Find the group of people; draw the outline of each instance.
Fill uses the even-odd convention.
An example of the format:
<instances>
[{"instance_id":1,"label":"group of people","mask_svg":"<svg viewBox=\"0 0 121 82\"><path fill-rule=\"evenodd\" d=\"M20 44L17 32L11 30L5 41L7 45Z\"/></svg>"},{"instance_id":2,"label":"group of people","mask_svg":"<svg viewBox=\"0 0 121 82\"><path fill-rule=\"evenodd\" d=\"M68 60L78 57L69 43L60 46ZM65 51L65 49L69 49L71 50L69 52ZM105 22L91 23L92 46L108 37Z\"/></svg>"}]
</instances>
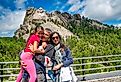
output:
<instances>
[{"instance_id":1,"label":"group of people","mask_svg":"<svg viewBox=\"0 0 121 82\"><path fill-rule=\"evenodd\" d=\"M68 78L65 76L64 75L71 75L70 71L68 74L67 74L68 73L63 71L66 70L64 71L72 70L69 68L72 63L73 63L73 58L72 58L70 49L62 43L60 34L57 32L52 32L49 28L45 28L45 29L41 26L37 26L35 29L34 33L30 35L30 36L27 41L25 48L20 54L20 61L21 67L20 71L16 80L16 82L47 82L47 73L50 78L51 78L52 82L72 82L72 78ZM67 73L65 74L63 73ZM65 77L62 77L63 76Z\"/></svg>"}]
</instances>

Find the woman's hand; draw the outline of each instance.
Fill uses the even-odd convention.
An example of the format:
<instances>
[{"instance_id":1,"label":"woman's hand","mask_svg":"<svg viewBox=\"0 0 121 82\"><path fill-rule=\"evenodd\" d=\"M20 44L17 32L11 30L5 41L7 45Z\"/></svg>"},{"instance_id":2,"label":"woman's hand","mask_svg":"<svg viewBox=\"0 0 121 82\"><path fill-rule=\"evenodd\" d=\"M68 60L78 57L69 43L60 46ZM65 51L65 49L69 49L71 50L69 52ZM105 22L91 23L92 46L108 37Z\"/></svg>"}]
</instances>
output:
<instances>
[{"instance_id":1,"label":"woman's hand","mask_svg":"<svg viewBox=\"0 0 121 82\"><path fill-rule=\"evenodd\" d=\"M61 48L60 51L63 52L64 52L64 48Z\"/></svg>"},{"instance_id":2,"label":"woman's hand","mask_svg":"<svg viewBox=\"0 0 121 82\"><path fill-rule=\"evenodd\" d=\"M39 49L40 51L40 53L44 54L45 52L45 50L43 49Z\"/></svg>"},{"instance_id":3,"label":"woman's hand","mask_svg":"<svg viewBox=\"0 0 121 82\"><path fill-rule=\"evenodd\" d=\"M59 64L53 67L53 70L57 70L61 68L63 65L63 63Z\"/></svg>"}]
</instances>

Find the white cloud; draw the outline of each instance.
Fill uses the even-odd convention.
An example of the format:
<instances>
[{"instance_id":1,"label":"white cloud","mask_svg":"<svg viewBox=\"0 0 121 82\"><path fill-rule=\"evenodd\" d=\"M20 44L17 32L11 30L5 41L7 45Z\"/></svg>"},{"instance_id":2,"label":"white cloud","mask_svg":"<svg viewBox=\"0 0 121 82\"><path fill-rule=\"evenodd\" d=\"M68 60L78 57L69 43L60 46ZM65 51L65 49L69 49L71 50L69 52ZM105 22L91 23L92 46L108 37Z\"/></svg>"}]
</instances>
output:
<instances>
[{"instance_id":1,"label":"white cloud","mask_svg":"<svg viewBox=\"0 0 121 82\"><path fill-rule=\"evenodd\" d=\"M74 4L78 2L80 2L80 0L68 0L67 3L68 4Z\"/></svg>"},{"instance_id":2,"label":"white cloud","mask_svg":"<svg viewBox=\"0 0 121 82\"><path fill-rule=\"evenodd\" d=\"M116 20L121 20L121 4L120 6L121 0L86 0L85 3L86 6L85 7L83 12L81 13L84 15L89 17L90 18L96 19L101 21Z\"/></svg>"},{"instance_id":3,"label":"white cloud","mask_svg":"<svg viewBox=\"0 0 121 82\"><path fill-rule=\"evenodd\" d=\"M25 4L26 0L18 0L14 1L14 2L17 9L16 11L11 11L10 9L6 9L1 6L0 7L1 14L0 12L1 16L0 14L0 30L1 28L0 33L0 37L9 37L7 36L12 37L14 34L15 30L19 28L20 24L24 23L23 22L24 17L25 13Z\"/></svg>"},{"instance_id":4,"label":"white cloud","mask_svg":"<svg viewBox=\"0 0 121 82\"><path fill-rule=\"evenodd\" d=\"M5 32L1 32L0 34L0 37L9 37L7 36L11 37L11 32L9 31Z\"/></svg>"},{"instance_id":5,"label":"white cloud","mask_svg":"<svg viewBox=\"0 0 121 82\"><path fill-rule=\"evenodd\" d=\"M17 10L18 9L25 9L25 2L28 0L16 0L15 2Z\"/></svg>"},{"instance_id":6,"label":"white cloud","mask_svg":"<svg viewBox=\"0 0 121 82\"><path fill-rule=\"evenodd\" d=\"M15 30L19 28L19 27L21 23L22 25L25 14L25 10L13 11L8 10L10 11L5 13L7 14L0 16L0 30L1 28L0 33L0 37L1 35L4 36L12 36L13 35ZM5 10L7 9L2 9Z\"/></svg>"},{"instance_id":7,"label":"white cloud","mask_svg":"<svg viewBox=\"0 0 121 82\"><path fill-rule=\"evenodd\" d=\"M90 18L98 20L103 22L113 20L121 20L121 4L120 6L121 0L82 0L84 1L78 0L68 0L67 3L61 8L64 9L67 5L71 5L71 6L68 11L71 12L76 12L76 13L81 11L81 15L83 15ZM83 11L82 9L83 7Z\"/></svg>"},{"instance_id":8,"label":"white cloud","mask_svg":"<svg viewBox=\"0 0 121 82\"><path fill-rule=\"evenodd\" d=\"M82 9L83 5L81 4L84 4L79 1L75 3L70 7L68 11L71 12L79 11L81 7Z\"/></svg>"},{"instance_id":9,"label":"white cloud","mask_svg":"<svg viewBox=\"0 0 121 82\"><path fill-rule=\"evenodd\" d=\"M120 27L121 27L121 23L117 24L116 24L113 26Z\"/></svg>"},{"instance_id":10,"label":"white cloud","mask_svg":"<svg viewBox=\"0 0 121 82\"><path fill-rule=\"evenodd\" d=\"M66 4L64 6L63 5L61 9L64 9L66 6L71 5L71 6L68 10L68 12L79 12L80 10L84 5L83 6L84 2L85 1L77 0L68 0Z\"/></svg>"},{"instance_id":11,"label":"white cloud","mask_svg":"<svg viewBox=\"0 0 121 82\"><path fill-rule=\"evenodd\" d=\"M0 14L5 15L9 13L10 12L12 11L10 9L6 9L1 6L0 7L0 12L1 10ZM0 18L1 18L1 17L0 16Z\"/></svg>"},{"instance_id":12,"label":"white cloud","mask_svg":"<svg viewBox=\"0 0 121 82\"><path fill-rule=\"evenodd\" d=\"M10 32L1 32L2 35L6 35Z\"/></svg>"}]
</instances>

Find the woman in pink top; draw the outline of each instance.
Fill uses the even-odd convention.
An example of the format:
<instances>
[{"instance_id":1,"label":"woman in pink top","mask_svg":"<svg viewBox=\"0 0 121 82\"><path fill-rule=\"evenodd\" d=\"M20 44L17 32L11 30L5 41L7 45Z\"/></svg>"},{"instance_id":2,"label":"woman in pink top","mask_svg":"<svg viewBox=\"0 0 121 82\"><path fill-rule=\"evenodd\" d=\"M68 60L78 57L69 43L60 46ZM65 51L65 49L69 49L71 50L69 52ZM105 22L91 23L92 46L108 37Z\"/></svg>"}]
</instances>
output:
<instances>
[{"instance_id":1,"label":"woman in pink top","mask_svg":"<svg viewBox=\"0 0 121 82\"><path fill-rule=\"evenodd\" d=\"M35 52L40 52L39 48L38 50L38 45L43 34L44 34L44 30L43 27L40 26L35 28L35 33L31 35L30 36L28 39L26 46L23 53L22 53L20 57L21 59L24 63L25 65L26 63L26 68L21 67L21 69L17 78L16 82L20 82L22 78L22 74L24 69L28 72L30 77L29 82L35 82L36 80L36 76L37 78L36 74L36 70L35 65L32 59ZM33 50L32 52L29 48L30 45L33 45Z\"/></svg>"}]
</instances>

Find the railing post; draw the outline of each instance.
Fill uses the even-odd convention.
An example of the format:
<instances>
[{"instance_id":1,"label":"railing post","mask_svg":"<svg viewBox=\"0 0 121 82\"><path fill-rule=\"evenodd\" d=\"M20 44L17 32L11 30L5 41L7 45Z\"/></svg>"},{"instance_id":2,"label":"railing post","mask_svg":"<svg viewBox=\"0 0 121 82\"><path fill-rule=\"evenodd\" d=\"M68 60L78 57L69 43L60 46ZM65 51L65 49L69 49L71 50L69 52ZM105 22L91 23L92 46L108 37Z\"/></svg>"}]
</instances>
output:
<instances>
[{"instance_id":1,"label":"railing post","mask_svg":"<svg viewBox=\"0 0 121 82\"><path fill-rule=\"evenodd\" d=\"M0 66L1 68L0 69L3 69L3 64L1 62ZM0 77L1 81L2 82L3 82L3 77ZM1 74L0 75L3 75L3 70L1 70Z\"/></svg>"},{"instance_id":2,"label":"railing post","mask_svg":"<svg viewBox=\"0 0 121 82\"><path fill-rule=\"evenodd\" d=\"M82 79L82 81L86 81L85 76L83 76ZM82 71L82 76L83 75L85 75L85 71ZM85 65L82 65L82 70L84 69ZM84 63L84 59L82 59L82 64Z\"/></svg>"}]
</instances>

